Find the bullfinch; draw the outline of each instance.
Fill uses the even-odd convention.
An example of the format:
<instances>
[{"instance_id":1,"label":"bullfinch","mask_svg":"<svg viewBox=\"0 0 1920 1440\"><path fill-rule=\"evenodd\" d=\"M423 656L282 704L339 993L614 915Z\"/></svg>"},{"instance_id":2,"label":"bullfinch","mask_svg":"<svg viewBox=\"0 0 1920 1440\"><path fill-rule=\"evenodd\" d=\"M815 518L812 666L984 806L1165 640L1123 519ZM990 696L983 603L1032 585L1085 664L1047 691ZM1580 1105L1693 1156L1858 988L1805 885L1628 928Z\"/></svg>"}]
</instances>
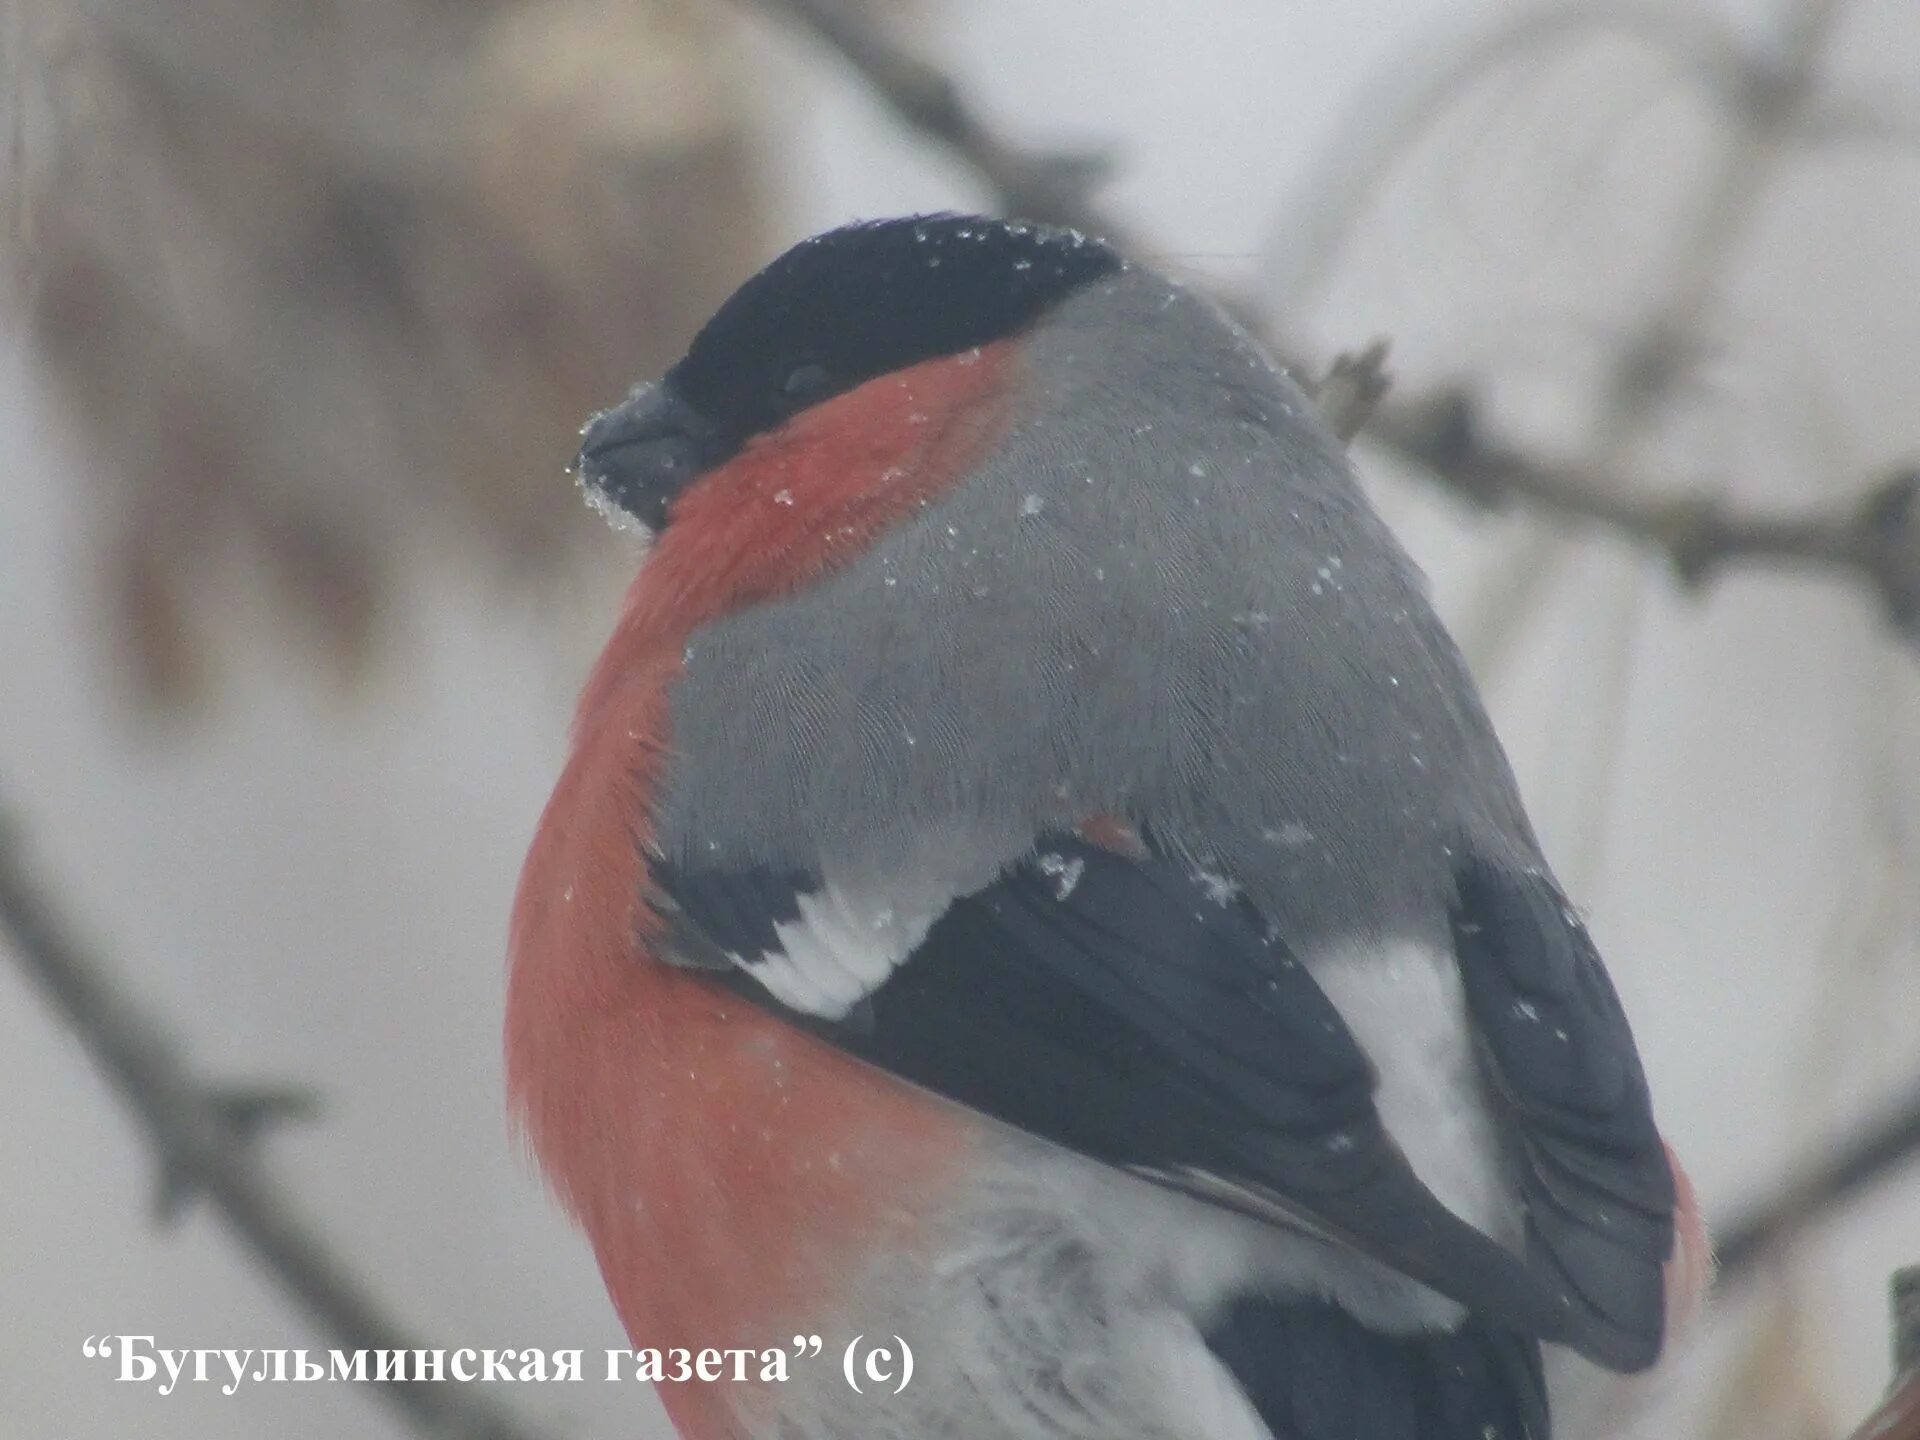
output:
<instances>
[{"instance_id":1,"label":"bullfinch","mask_svg":"<svg viewBox=\"0 0 1920 1440\"><path fill-rule=\"evenodd\" d=\"M1213 304L1090 237L1040 225L940 214L849 225L800 243L739 288L669 371L587 425L578 475L595 504L651 534L614 631L580 699L569 756L529 853L513 911L506 1042L511 1103L560 1199L583 1227L634 1345L765 1349L820 1335L830 1356L775 1380L664 1385L666 1410L685 1440L1506 1440L1550 1435L1559 1352L1596 1371L1643 1371L1702 1282L1705 1246L1686 1186L1661 1139L1627 1020L1586 930L1544 862L1499 743L1419 575L1358 490L1346 456L1301 391ZM862 1336L898 1337L915 1357L911 1384L851 1386L832 1354Z\"/></svg>"}]
</instances>

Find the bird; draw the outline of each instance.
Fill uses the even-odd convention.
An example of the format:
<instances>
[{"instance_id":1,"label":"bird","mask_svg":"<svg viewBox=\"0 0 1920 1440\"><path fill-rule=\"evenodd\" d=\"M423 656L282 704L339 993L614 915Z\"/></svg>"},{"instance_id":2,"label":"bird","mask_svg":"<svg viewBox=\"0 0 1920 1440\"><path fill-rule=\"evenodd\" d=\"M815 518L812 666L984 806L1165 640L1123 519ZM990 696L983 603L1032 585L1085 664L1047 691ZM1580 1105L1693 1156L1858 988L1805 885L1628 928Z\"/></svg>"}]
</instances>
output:
<instances>
[{"instance_id":1,"label":"bird","mask_svg":"<svg viewBox=\"0 0 1920 1440\"><path fill-rule=\"evenodd\" d=\"M1650 1369L1698 1302L1709 1260L1693 1192L1659 1129L1629 1023L1584 921L1544 860L1501 745L1420 573L1364 497L1348 457L1301 388L1215 302L1098 238L1044 224L943 212L854 222L802 241L740 285L665 373L587 423L576 468L589 502L644 539L633 580L577 706L567 758L527 855L510 920L505 1047L510 1107L560 1202L584 1231L632 1344L768 1351L813 1336L825 1347L777 1377L659 1387L683 1440L1337 1440L1540 1440L1572 1433L1559 1394ZM912 1382L860 1385L852 1350L871 1336L912 1353Z\"/></svg>"}]
</instances>

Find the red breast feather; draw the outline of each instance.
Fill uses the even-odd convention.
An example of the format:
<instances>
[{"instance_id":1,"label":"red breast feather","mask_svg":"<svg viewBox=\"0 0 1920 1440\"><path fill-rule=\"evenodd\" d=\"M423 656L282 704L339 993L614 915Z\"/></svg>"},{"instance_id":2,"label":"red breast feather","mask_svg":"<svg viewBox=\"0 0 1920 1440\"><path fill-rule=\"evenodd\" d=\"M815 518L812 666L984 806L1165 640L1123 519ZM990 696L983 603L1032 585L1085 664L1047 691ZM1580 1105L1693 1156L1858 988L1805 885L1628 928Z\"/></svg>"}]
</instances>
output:
<instances>
[{"instance_id":1,"label":"red breast feather","mask_svg":"<svg viewBox=\"0 0 1920 1440\"><path fill-rule=\"evenodd\" d=\"M693 630L742 606L775 600L850 559L965 473L1005 426L1012 346L1001 344L883 376L802 414L687 489L630 590L614 634L584 689L567 764L541 820L522 875L511 923L505 1054L510 1101L551 1183L589 1235L615 1305L635 1346L775 1346L830 1319L863 1254L911 1245L964 1168L974 1128L961 1112L901 1087L699 977L653 958L658 923L644 900L652 794L673 761L667 698ZM730 1432L724 1385L664 1386L663 1399L683 1436L716 1437Z\"/></svg>"}]
</instances>

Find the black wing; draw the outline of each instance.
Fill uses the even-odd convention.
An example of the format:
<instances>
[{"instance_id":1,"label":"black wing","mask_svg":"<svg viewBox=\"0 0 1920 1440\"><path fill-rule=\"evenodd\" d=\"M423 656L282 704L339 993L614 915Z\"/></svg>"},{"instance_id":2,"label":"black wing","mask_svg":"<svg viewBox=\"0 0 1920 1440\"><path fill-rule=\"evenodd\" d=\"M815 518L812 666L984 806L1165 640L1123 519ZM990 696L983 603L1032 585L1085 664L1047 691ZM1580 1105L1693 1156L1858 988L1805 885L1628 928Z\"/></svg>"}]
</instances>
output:
<instances>
[{"instance_id":1,"label":"black wing","mask_svg":"<svg viewBox=\"0 0 1920 1440\"><path fill-rule=\"evenodd\" d=\"M1448 1211L1417 1178L1386 1131L1373 1105L1374 1071L1333 1005L1250 903L1225 881L1167 854L1125 855L1065 834L1046 838L988 887L955 900L854 1012L828 1019L779 1004L753 977L753 956L719 939L752 930L742 911L798 917L799 898L766 870L727 875L655 865L674 948L692 963L735 963L716 973L744 994L899 1077L1089 1157L1268 1219L1281 1217L1345 1242L1522 1335L1566 1342L1609 1364L1633 1363L1628 1345L1555 1269L1527 1263ZM779 935L771 918L759 940Z\"/></svg>"},{"instance_id":2,"label":"black wing","mask_svg":"<svg viewBox=\"0 0 1920 1440\"><path fill-rule=\"evenodd\" d=\"M1516 1145L1513 1160L1527 1207L1527 1261L1584 1310L1592 1327L1617 1338L1605 1359L1622 1368L1642 1368L1657 1358L1663 1341L1665 1310L1664 1264L1674 1247L1675 1184L1627 1019L1584 926L1547 877L1472 859L1460 868L1453 925L1467 1002Z\"/></svg>"}]
</instances>

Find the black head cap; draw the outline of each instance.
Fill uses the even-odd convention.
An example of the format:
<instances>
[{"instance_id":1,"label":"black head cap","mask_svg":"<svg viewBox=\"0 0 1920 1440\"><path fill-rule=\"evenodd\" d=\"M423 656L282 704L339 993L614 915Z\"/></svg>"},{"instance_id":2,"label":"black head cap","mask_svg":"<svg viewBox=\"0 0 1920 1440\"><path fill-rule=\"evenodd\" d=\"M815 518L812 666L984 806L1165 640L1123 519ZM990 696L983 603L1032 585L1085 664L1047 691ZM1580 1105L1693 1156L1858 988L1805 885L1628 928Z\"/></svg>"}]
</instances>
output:
<instances>
[{"instance_id":1,"label":"black head cap","mask_svg":"<svg viewBox=\"0 0 1920 1440\"><path fill-rule=\"evenodd\" d=\"M644 390L590 424L581 453L582 478L621 508L657 529L669 501L688 480L802 410L886 373L1017 335L1076 289L1122 268L1121 257L1103 243L1065 229L973 216L942 214L857 223L797 244L745 283L709 320L661 385Z\"/></svg>"}]
</instances>

